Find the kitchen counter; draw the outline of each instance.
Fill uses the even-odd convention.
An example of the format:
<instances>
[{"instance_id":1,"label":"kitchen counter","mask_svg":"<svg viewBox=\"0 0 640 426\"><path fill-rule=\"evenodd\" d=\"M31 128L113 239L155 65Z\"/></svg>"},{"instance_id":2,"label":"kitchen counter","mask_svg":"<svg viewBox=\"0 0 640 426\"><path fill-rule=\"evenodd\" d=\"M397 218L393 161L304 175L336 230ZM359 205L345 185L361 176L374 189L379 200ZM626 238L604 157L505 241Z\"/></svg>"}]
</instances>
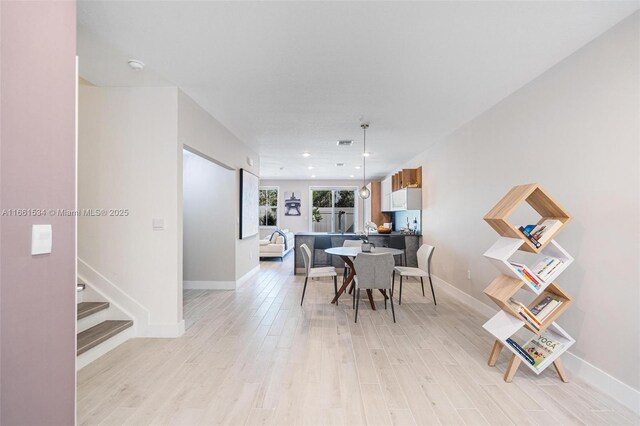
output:
<instances>
[{"instance_id":1,"label":"kitchen counter","mask_svg":"<svg viewBox=\"0 0 640 426\"><path fill-rule=\"evenodd\" d=\"M305 232L295 233L294 262L294 273L304 274L304 262L300 253L300 246L305 243L311 251L312 261L315 265L331 265L340 271L344 266L344 262L340 257L328 255L320 250L314 253L315 237L330 236L332 247L342 247L345 240L358 238L363 234L347 233ZM404 235L399 232L393 232L390 234L369 234L368 238L371 243L378 247L387 247L389 242L390 237L404 237L405 239L407 266L417 267L417 251L420 245L421 235Z\"/></svg>"},{"instance_id":2,"label":"kitchen counter","mask_svg":"<svg viewBox=\"0 0 640 426\"><path fill-rule=\"evenodd\" d=\"M362 236L362 234L352 233L338 233L316 232L300 232L295 234L296 236L300 235L301 236L323 236L321 235L340 236L351 237L358 236L356 237ZM398 235L402 235L410 237L419 237L421 234L403 234L399 232L394 231L389 234L370 233L369 236L372 237L386 237Z\"/></svg>"}]
</instances>

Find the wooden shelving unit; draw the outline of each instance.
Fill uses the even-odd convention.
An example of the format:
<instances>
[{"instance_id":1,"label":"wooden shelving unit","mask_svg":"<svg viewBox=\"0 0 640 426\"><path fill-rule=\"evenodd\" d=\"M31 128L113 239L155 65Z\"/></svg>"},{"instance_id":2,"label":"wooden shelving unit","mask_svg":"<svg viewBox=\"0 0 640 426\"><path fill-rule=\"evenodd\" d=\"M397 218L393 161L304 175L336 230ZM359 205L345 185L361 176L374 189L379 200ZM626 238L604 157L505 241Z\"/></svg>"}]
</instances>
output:
<instances>
[{"instance_id":1,"label":"wooden shelving unit","mask_svg":"<svg viewBox=\"0 0 640 426\"><path fill-rule=\"evenodd\" d=\"M528 239L524 238L518 227L510 223L509 218L514 211L525 202L529 204L541 217L538 224L548 219L557 219L561 221L562 225L548 241L547 244L570 222L571 217L539 184L528 184L513 187L483 219L501 236L522 240L522 246L520 250L536 253L540 253L545 248L546 244L537 249Z\"/></svg>"},{"instance_id":2,"label":"wooden shelving unit","mask_svg":"<svg viewBox=\"0 0 640 426\"><path fill-rule=\"evenodd\" d=\"M557 284L556 280L574 260L553 238L571 221L571 217L539 184L528 184L514 187L483 219L501 236L483 255L502 273L483 292L502 309L482 326L496 338L488 363L494 367L502 349L505 345L513 354L504 376L505 382L511 382L522 360L537 375L553 364L562 381L568 381L560 356L576 341L555 322L571 305L573 301L572 297ZM551 218L561 220L562 226L538 249L510 222L509 218L523 203L527 203L542 217L538 223ZM535 368L513 347L506 341L523 329L537 336L546 336L562 344L562 348L554 352ZM535 294L536 298L525 306L530 310L545 298L551 296L562 301L560 306L542 321L538 329L522 318L518 310L509 302L521 289ZM544 280L540 279L539 286L535 286L521 276L511 259L519 251L524 251L534 258L525 265L534 265L546 258L555 258L563 262Z\"/></svg>"},{"instance_id":3,"label":"wooden shelving unit","mask_svg":"<svg viewBox=\"0 0 640 426\"><path fill-rule=\"evenodd\" d=\"M396 191L405 188L422 188L422 167L419 167L415 169L403 169L392 175L392 191Z\"/></svg>"},{"instance_id":4,"label":"wooden shelving unit","mask_svg":"<svg viewBox=\"0 0 640 426\"><path fill-rule=\"evenodd\" d=\"M483 254L502 274L516 279L519 281L521 277L516 267L512 266L511 259L523 246L521 238L513 238L501 237ZM552 240L542 248L541 247L539 254L532 259L528 266L533 266L546 257L552 257L560 259L563 263L555 269L552 275L542 282L541 287L537 289L526 284L533 293L540 294L548 284L554 281L574 260L557 242Z\"/></svg>"}]
</instances>

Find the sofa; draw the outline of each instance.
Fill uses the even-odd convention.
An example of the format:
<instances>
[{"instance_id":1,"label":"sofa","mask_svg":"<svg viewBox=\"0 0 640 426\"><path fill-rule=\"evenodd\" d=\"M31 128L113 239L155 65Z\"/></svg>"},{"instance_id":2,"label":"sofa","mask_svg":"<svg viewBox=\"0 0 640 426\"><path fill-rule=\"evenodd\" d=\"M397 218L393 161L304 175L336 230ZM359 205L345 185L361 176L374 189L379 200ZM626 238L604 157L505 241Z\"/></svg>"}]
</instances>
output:
<instances>
[{"instance_id":1,"label":"sofa","mask_svg":"<svg viewBox=\"0 0 640 426\"><path fill-rule=\"evenodd\" d=\"M270 237L260 240L259 253L260 258L277 258L278 256L282 260L289 252L293 250L295 242L294 241L294 233L289 231L288 229L281 229L274 232ZM282 234L286 235L285 239Z\"/></svg>"}]
</instances>

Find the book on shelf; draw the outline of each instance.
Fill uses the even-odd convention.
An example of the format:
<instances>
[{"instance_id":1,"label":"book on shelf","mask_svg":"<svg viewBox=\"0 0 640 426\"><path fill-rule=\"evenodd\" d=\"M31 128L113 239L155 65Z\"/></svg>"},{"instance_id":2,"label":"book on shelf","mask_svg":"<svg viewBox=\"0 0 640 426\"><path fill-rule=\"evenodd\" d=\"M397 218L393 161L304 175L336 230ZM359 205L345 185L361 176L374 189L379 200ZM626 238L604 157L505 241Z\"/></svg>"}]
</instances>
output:
<instances>
[{"instance_id":1,"label":"book on shelf","mask_svg":"<svg viewBox=\"0 0 640 426\"><path fill-rule=\"evenodd\" d=\"M531 234L541 245L544 245L556 232L562 226L562 222L557 219L546 219L541 223L534 228Z\"/></svg>"},{"instance_id":2,"label":"book on shelf","mask_svg":"<svg viewBox=\"0 0 640 426\"><path fill-rule=\"evenodd\" d=\"M564 300L556 296L552 295L547 295L539 301L530 311L541 323L548 317L557 309L561 306Z\"/></svg>"},{"instance_id":3,"label":"book on shelf","mask_svg":"<svg viewBox=\"0 0 640 426\"><path fill-rule=\"evenodd\" d=\"M541 326L541 322L539 320L525 305L518 301L510 297L509 301L510 305L515 309L524 320L537 330L540 330Z\"/></svg>"},{"instance_id":4,"label":"book on shelf","mask_svg":"<svg viewBox=\"0 0 640 426\"><path fill-rule=\"evenodd\" d=\"M555 353L560 351L565 345L550 333L544 333L541 335L535 336L522 346L522 349L535 361L531 364L535 367L537 367Z\"/></svg>"},{"instance_id":5,"label":"book on shelf","mask_svg":"<svg viewBox=\"0 0 640 426\"><path fill-rule=\"evenodd\" d=\"M519 229L536 248L539 248L547 242L562 225L562 221L555 219L546 219L537 225L531 225L520 226Z\"/></svg>"},{"instance_id":6,"label":"book on shelf","mask_svg":"<svg viewBox=\"0 0 640 426\"><path fill-rule=\"evenodd\" d=\"M550 276L554 273L556 269L564 263L563 261L557 258L553 257L545 257L533 267L532 266L531 271L543 281L547 281Z\"/></svg>"},{"instance_id":7,"label":"book on shelf","mask_svg":"<svg viewBox=\"0 0 640 426\"><path fill-rule=\"evenodd\" d=\"M507 338L506 341L509 345L513 347L521 356L523 358L532 365L535 365L535 360L527 351L511 338Z\"/></svg>"},{"instance_id":8,"label":"book on shelf","mask_svg":"<svg viewBox=\"0 0 640 426\"><path fill-rule=\"evenodd\" d=\"M536 248L540 248L541 247L541 243L536 239L532 236L531 232L535 229L536 225L527 225L525 226L521 226L518 228L522 233Z\"/></svg>"},{"instance_id":9,"label":"book on shelf","mask_svg":"<svg viewBox=\"0 0 640 426\"><path fill-rule=\"evenodd\" d=\"M537 290L541 287L542 280L538 277L525 265L513 262L510 262L512 266L514 266L523 280L531 285Z\"/></svg>"}]
</instances>

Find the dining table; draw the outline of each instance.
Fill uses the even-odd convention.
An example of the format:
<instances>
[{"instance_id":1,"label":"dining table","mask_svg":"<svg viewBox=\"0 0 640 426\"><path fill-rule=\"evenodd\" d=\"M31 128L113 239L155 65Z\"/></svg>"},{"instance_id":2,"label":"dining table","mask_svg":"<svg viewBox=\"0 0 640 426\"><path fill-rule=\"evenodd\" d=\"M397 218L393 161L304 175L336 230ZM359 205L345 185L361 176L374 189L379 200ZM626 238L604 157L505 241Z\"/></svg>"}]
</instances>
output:
<instances>
[{"instance_id":1,"label":"dining table","mask_svg":"<svg viewBox=\"0 0 640 426\"><path fill-rule=\"evenodd\" d=\"M349 268L349 273L346 279L331 302L332 304L336 302L346 289L353 281L357 272L354 266L353 261L358 254L363 252L361 246L356 246L354 247L333 247L324 250L326 254L339 256ZM395 256L403 254L403 250L385 247L373 247L369 253L376 254L389 253ZM367 294L373 311L376 310L375 303L373 299L373 294L371 290L367 288ZM380 291L386 299L388 297L385 290L380 289Z\"/></svg>"}]
</instances>

